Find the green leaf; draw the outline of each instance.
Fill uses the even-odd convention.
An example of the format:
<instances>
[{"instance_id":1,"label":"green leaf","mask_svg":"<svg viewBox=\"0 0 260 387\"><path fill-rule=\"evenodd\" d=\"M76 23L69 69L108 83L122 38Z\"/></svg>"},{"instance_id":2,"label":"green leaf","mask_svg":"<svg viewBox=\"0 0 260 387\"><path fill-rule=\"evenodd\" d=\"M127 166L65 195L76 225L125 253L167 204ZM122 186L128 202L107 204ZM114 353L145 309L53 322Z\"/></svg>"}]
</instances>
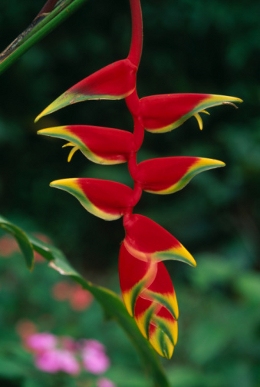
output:
<instances>
[{"instance_id":1,"label":"green leaf","mask_svg":"<svg viewBox=\"0 0 260 387\"><path fill-rule=\"evenodd\" d=\"M40 13L24 31L0 54L0 74L4 71L22 55L32 46L40 40L55 28L75 11L88 0L59 0L53 10L47 13Z\"/></svg>"},{"instance_id":2,"label":"green leaf","mask_svg":"<svg viewBox=\"0 0 260 387\"><path fill-rule=\"evenodd\" d=\"M13 378L19 378L24 377L26 373L24 367L17 362L16 359L9 359L7 355L5 354L0 354L0 376L3 377L10 379Z\"/></svg>"},{"instance_id":3,"label":"green leaf","mask_svg":"<svg viewBox=\"0 0 260 387\"><path fill-rule=\"evenodd\" d=\"M28 237L25 232L2 217L0 215L0 227L7 232L13 236L16 240L25 258L26 263L28 268L31 270L33 269L34 259L33 247Z\"/></svg>"},{"instance_id":4,"label":"green leaf","mask_svg":"<svg viewBox=\"0 0 260 387\"><path fill-rule=\"evenodd\" d=\"M27 234L18 227L9 222L0 216L0 227L13 235L16 239L26 259L27 266L31 268L33 264L33 251L39 252L48 262L51 268L57 271L62 275L68 276L81 285L85 289L92 293L95 298L103 308L106 315L110 318L115 320L123 329L135 346L141 358L148 373L152 377L154 387L169 387L168 381L161 365L158 359L158 356L152 348L147 340L141 334L133 318L127 312L123 303L117 294L103 287L94 285L82 277L70 264L64 255L59 249L39 240L32 236ZM29 256L30 249L30 258Z\"/></svg>"}]
</instances>

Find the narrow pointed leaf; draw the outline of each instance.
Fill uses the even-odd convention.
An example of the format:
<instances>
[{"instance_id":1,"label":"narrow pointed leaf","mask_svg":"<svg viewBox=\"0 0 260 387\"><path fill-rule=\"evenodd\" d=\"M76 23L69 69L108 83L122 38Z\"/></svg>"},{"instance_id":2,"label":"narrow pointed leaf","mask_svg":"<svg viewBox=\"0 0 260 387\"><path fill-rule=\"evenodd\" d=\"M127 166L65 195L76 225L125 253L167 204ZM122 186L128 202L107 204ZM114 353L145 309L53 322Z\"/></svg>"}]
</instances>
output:
<instances>
[{"instance_id":1,"label":"narrow pointed leaf","mask_svg":"<svg viewBox=\"0 0 260 387\"><path fill-rule=\"evenodd\" d=\"M147 261L148 260L162 261L167 260L176 260L184 262L196 267L196 262L192 256L177 239L157 223L146 217L138 214L133 214L124 217L124 226L126 234L125 238L123 242L128 252L137 258Z\"/></svg>"},{"instance_id":2,"label":"narrow pointed leaf","mask_svg":"<svg viewBox=\"0 0 260 387\"><path fill-rule=\"evenodd\" d=\"M127 161L130 153L133 148L133 137L132 133L122 130L110 128L86 125L72 125L66 126L54 127L40 130L37 134L64 139L76 147L90 160L96 163L101 164L109 165L123 163Z\"/></svg>"},{"instance_id":3,"label":"narrow pointed leaf","mask_svg":"<svg viewBox=\"0 0 260 387\"><path fill-rule=\"evenodd\" d=\"M101 69L87 77L73 86L59 97L38 115L35 121L38 121L41 117L51 113L72 104L88 100L99 100L101 99L116 100L125 98L133 92L135 88L136 76L136 71L137 69L128 59L124 59L113 63Z\"/></svg>"},{"instance_id":4,"label":"narrow pointed leaf","mask_svg":"<svg viewBox=\"0 0 260 387\"><path fill-rule=\"evenodd\" d=\"M123 243L120 248L119 263L119 271L120 285L122 292L124 302L129 313L133 315L141 332L145 338L147 338L156 351L162 356L169 358L171 357L175 346L177 342L177 328L178 306L175 292L169 275L163 263L161 262L143 261L135 257L129 253Z\"/></svg>"},{"instance_id":5,"label":"narrow pointed leaf","mask_svg":"<svg viewBox=\"0 0 260 387\"><path fill-rule=\"evenodd\" d=\"M146 160L138 164L137 179L143 190L151 193L162 194L170 194L176 192L186 186L193 177L199 173L213 168L222 167L225 165L222 161L212 159L193 157L169 157Z\"/></svg>"},{"instance_id":6,"label":"narrow pointed leaf","mask_svg":"<svg viewBox=\"0 0 260 387\"><path fill-rule=\"evenodd\" d=\"M170 131L178 127L191 117L195 116L209 108L212 107L225 104L232 104L242 102L239 98L227 96L204 94L174 94L156 95L145 97L140 100L141 115L145 129L154 133L161 133ZM200 124L200 129L202 129L202 122L199 118Z\"/></svg>"},{"instance_id":7,"label":"narrow pointed leaf","mask_svg":"<svg viewBox=\"0 0 260 387\"><path fill-rule=\"evenodd\" d=\"M72 178L70 179L64 179L53 181L50 185L53 187L66 191L76 197L87 211L96 216L106 220L115 220L121 217L126 212L128 208L133 206L132 200L133 192L131 188L123 184L112 181L90 178Z\"/></svg>"}]
</instances>

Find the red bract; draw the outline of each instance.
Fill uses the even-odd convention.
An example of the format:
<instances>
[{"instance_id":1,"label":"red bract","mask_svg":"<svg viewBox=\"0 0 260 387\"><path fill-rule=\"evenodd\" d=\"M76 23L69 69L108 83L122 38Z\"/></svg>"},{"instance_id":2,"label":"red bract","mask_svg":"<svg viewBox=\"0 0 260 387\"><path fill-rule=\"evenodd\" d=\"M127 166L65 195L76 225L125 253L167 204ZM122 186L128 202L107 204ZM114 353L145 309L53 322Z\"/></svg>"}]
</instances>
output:
<instances>
[{"instance_id":1,"label":"red bract","mask_svg":"<svg viewBox=\"0 0 260 387\"><path fill-rule=\"evenodd\" d=\"M38 131L39 134L63 139L70 142L63 146L71 146L73 147L68 157L68 161L70 161L74 153L79 150L90 160L96 163L109 165L123 163L127 161L130 153L133 148L133 137L132 133L121 130L111 128L85 125L71 125L67 126L53 127Z\"/></svg>"},{"instance_id":2,"label":"red bract","mask_svg":"<svg viewBox=\"0 0 260 387\"><path fill-rule=\"evenodd\" d=\"M210 169L220 167L225 165L223 162L211 159L194 157L166 157L162 158L152 159L141 162L138 166L136 177L143 190L149 192L159 194L170 194L179 190L186 186L193 177L199 173Z\"/></svg>"},{"instance_id":3,"label":"red bract","mask_svg":"<svg viewBox=\"0 0 260 387\"><path fill-rule=\"evenodd\" d=\"M150 260L144 261L137 258L130 254L122 243L120 250L119 259L119 264L120 284L124 301L128 311L135 319L143 335L149 340L156 351L163 356L170 358L177 340L177 330L178 306L175 292L169 275L163 263Z\"/></svg>"},{"instance_id":4,"label":"red bract","mask_svg":"<svg viewBox=\"0 0 260 387\"><path fill-rule=\"evenodd\" d=\"M43 116L47 115L64 107L75 103L87 100L104 99L115 100L124 98L133 92L135 88L136 75L137 67L131 63L127 58L113 63L99 70L76 84L65 92L53 102L41 113L37 117L35 121L39 120Z\"/></svg>"},{"instance_id":5,"label":"red bract","mask_svg":"<svg viewBox=\"0 0 260 387\"><path fill-rule=\"evenodd\" d=\"M196 263L194 259L181 243L166 230L155 222L144 216L136 214L125 216L124 225L126 236L123 243L128 251L137 258L145 260L153 260L157 261L168 260L175 260L182 261L196 267Z\"/></svg>"},{"instance_id":6,"label":"red bract","mask_svg":"<svg viewBox=\"0 0 260 387\"><path fill-rule=\"evenodd\" d=\"M198 113L205 113L208 108L224 104L238 102L242 102L240 98L219 95L201 94L167 94L163 95L156 95L143 98L140 101L141 114L144 126L146 130L156 133L161 133L170 131L180 126L188 119L194 115L197 120L201 130L203 126L202 120Z\"/></svg>"},{"instance_id":7,"label":"red bract","mask_svg":"<svg viewBox=\"0 0 260 387\"><path fill-rule=\"evenodd\" d=\"M119 129L82 125L72 125L43 129L38 133L67 140L66 146L73 146L68 158L69 162L78 148L89 160L102 164L116 164L128 161L128 168L133 181L133 189L123 184L111 181L85 178L64 179L52 182L51 186L67 191L77 198L84 207L91 213L106 220L113 220L122 217L125 230L125 237L121 245L119 257L119 275L123 298L127 311L134 318L141 333L161 356L170 358L176 345L178 332L177 328L178 310L176 295L169 275L162 261L167 260L178 260L196 267L196 262L192 256L177 239L162 227L147 217L132 213L143 191L160 194L170 194L182 189L195 175L206 170L224 166L222 161L196 157L169 157L152 159L137 163L137 153L143 142L145 130L156 133L171 131L193 116L197 119L200 129L204 127L199 113L207 113L206 109L219 105L242 102L240 98L210 94L170 94L149 96L139 99L136 87L136 75L142 52L142 18L140 0L130 0L132 24L132 38L128 57L105 67L84 79L69 89L45 109L36 119L53 112L70 104L91 99L120 99L125 98L126 104L133 118L134 127L133 134Z\"/></svg>"},{"instance_id":8,"label":"red bract","mask_svg":"<svg viewBox=\"0 0 260 387\"><path fill-rule=\"evenodd\" d=\"M114 220L119 218L127 212L128 208L132 208L135 204L133 201L133 192L128 186L112 181L87 178L74 178L70 179L65 179L52 181L51 186L68 192L77 198L86 210L96 216L106 220Z\"/></svg>"}]
</instances>

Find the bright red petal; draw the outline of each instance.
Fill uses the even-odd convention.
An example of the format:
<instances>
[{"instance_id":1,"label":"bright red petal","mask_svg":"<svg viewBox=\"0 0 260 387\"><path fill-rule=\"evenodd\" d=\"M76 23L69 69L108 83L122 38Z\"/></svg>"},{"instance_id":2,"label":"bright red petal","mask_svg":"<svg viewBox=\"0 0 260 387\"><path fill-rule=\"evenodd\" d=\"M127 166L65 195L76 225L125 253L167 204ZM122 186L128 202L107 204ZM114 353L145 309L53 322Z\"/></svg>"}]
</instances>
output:
<instances>
[{"instance_id":1,"label":"bright red petal","mask_svg":"<svg viewBox=\"0 0 260 387\"><path fill-rule=\"evenodd\" d=\"M160 194L170 194L179 190L186 186L193 177L199 173L210 169L220 167L226 165L222 162L217 160L194 157L166 157L164 158L160 158L147 160L138 164L137 179L143 190L153 193Z\"/></svg>"},{"instance_id":2,"label":"bright red petal","mask_svg":"<svg viewBox=\"0 0 260 387\"><path fill-rule=\"evenodd\" d=\"M64 190L70 193L78 199L85 209L94 215L105 220L114 220L119 218L124 215L128 208L133 206L132 199L133 201L133 190L127 186L117 182L105 180L88 178L75 178L71 179L64 179L51 182L51 186Z\"/></svg>"},{"instance_id":3,"label":"bright red petal","mask_svg":"<svg viewBox=\"0 0 260 387\"><path fill-rule=\"evenodd\" d=\"M64 139L69 142L71 146L77 147L88 159L96 163L109 165L110 164L117 164L126 162L128 160L129 154L133 148L133 137L132 133L122 130L104 127L85 125L72 125L68 126L55 127L39 130L38 134Z\"/></svg>"},{"instance_id":4,"label":"bright red petal","mask_svg":"<svg viewBox=\"0 0 260 387\"><path fill-rule=\"evenodd\" d=\"M127 58L113 63L101 69L87 77L73 86L54 101L37 117L35 121L38 121L41 117L51 113L69 105L87 100L100 99L121 99L131 94L135 90L136 75L137 67L131 63Z\"/></svg>"},{"instance_id":5,"label":"bright red petal","mask_svg":"<svg viewBox=\"0 0 260 387\"><path fill-rule=\"evenodd\" d=\"M126 236L123 243L128 251L137 258L145 260L153 260L157 261L170 260L177 260L182 261L196 267L196 263L194 259L191 255L178 240L162 227L150 219L144 216L136 214L124 216L124 225L126 233Z\"/></svg>"},{"instance_id":6,"label":"bright red petal","mask_svg":"<svg viewBox=\"0 0 260 387\"><path fill-rule=\"evenodd\" d=\"M200 129L202 129L202 121L198 113L205 112L205 109L219 105L230 103L242 102L241 99L234 97L205 94L166 94L164 95L155 95L142 98L140 101L141 114L144 127L149 131L156 133L168 132L178 127L193 115L196 117L200 124Z\"/></svg>"}]
</instances>

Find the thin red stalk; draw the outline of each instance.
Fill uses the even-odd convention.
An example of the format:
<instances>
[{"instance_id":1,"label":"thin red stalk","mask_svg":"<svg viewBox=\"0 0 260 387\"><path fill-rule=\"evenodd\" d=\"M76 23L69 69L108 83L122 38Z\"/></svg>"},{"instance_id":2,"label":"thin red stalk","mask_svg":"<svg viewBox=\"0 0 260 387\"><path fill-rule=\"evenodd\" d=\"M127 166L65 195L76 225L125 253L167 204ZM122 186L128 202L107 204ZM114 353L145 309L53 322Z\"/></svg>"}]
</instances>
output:
<instances>
[{"instance_id":1,"label":"thin red stalk","mask_svg":"<svg viewBox=\"0 0 260 387\"><path fill-rule=\"evenodd\" d=\"M132 27L132 33L130 49L129 53L128 58L132 63L138 67L139 65L140 60L142 52L143 38L143 31L142 12L141 7L140 0L130 0L131 15Z\"/></svg>"}]
</instances>

